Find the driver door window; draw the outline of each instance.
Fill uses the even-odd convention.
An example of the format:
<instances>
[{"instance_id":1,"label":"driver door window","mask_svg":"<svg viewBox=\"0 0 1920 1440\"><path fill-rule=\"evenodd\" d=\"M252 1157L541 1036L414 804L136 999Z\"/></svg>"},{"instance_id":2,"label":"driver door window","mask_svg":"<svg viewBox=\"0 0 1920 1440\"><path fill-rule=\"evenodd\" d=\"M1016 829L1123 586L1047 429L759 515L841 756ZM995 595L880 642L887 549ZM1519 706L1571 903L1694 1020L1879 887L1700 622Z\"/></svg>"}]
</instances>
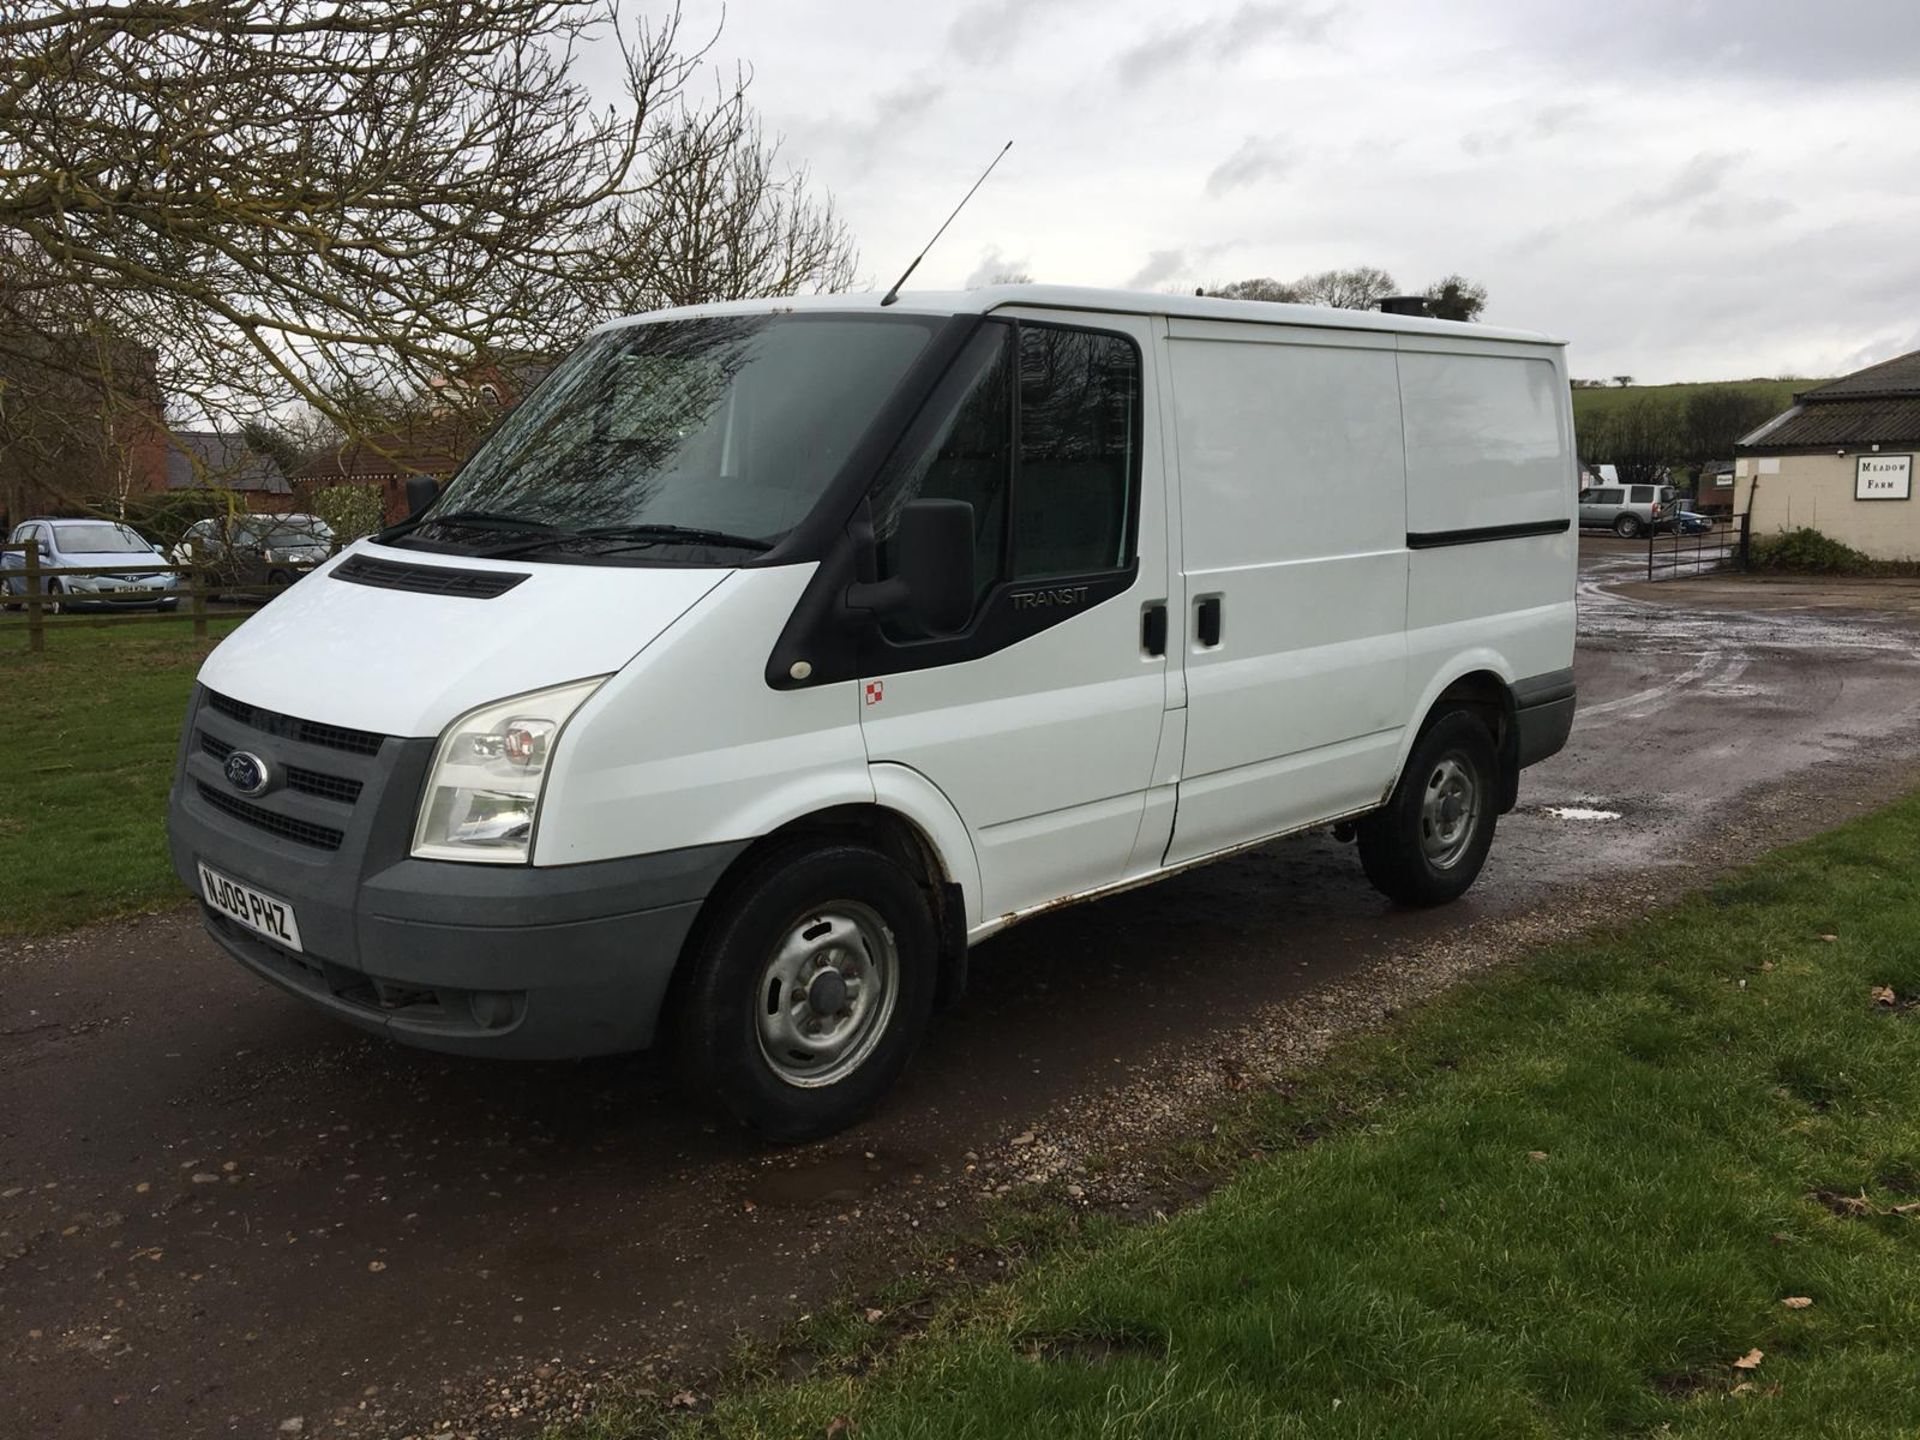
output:
<instances>
[{"instance_id":1,"label":"driver door window","mask_svg":"<svg viewBox=\"0 0 1920 1440\"><path fill-rule=\"evenodd\" d=\"M1141 367L1134 343L1119 335L1049 324L988 323L970 344L950 374L945 402L935 402L902 449L909 459L881 480L874 507L882 576L895 574L891 541L900 507L917 498L965 500L974 510L976 615L995 590L1010 583L1113 574L1132 563L1140 425ZM894 621L884 627L890 639L915 639L910 622Z\"/></svg>"}]
</instances>

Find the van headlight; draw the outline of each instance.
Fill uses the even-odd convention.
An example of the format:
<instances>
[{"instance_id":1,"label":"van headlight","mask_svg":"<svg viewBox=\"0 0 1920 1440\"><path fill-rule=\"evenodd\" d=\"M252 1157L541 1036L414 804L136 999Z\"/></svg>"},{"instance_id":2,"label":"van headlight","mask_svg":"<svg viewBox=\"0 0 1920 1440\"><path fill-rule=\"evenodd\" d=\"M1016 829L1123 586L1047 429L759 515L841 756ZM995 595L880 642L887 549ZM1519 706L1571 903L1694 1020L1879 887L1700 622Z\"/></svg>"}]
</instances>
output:
<instances>
[{"instance_id":1,"label":"van headlight","mask_svg":"<svg viewBox=\"0 0 1920 1440\"><path fill-rule=\"evenodd\" d=\"M443 733L437 745L420 808L412 850L413 857L489 863L526 863L529 859L539 804L552 754L570 717L608 677L603 676L497 701L459 716Z\"/></svg>"}]
</instances>

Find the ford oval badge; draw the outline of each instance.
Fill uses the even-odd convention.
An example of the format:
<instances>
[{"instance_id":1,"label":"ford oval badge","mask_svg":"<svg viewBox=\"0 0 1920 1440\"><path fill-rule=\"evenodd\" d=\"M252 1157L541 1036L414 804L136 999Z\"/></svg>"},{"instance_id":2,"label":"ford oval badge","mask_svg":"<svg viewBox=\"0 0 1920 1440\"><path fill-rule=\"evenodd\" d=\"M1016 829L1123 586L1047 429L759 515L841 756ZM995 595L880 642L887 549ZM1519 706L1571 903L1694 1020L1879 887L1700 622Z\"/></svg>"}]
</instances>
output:
<instances>
[{"instance_id":1,"label":"ford oval badge","mask_svg":"<svg viewBox=\"0 0 1920 1440\"><path fill-rule=\"evenodd\" d=\"M242 795L250 797L261 795L269 788L271 776L266 762L253 753L237 750L229 754L224 763L224 774L230 785Z\"/></svg>"}]
</instances>

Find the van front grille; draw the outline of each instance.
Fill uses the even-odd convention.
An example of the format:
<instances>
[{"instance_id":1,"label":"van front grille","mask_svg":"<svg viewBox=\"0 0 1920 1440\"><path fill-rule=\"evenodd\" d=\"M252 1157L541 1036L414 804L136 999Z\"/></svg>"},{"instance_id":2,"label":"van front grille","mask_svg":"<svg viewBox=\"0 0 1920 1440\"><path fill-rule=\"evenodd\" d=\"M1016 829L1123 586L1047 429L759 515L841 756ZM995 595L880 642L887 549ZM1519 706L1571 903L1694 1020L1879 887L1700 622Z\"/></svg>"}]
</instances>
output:
<instances>
[{"instance_id":1,"label":"van front grille","mask_svg":"<svg viewBox=\"0 0 1920 1440\"><path fill-rule=\"evenodd\" d=\"M238 701L210 690L205 690L205 701L213 709L229 718L263 732L304 743L361 755L373 755L378 753L386 737L376 733L286 716Z\"/></svg>"},{"instance_id":2,"label":"van front grille","mask_svg":"<svg viewBox=\"0 0 1920 1440\"><path fill-rule=\"evenodd\" d=\"M235 819L282 838L323 850L338 851L344 839L344 831L281 814L221 792L203 782L196 782L197 794L210 806Z\"/></svg>"},{"instance_id":3,"label":"van front grille","mask_svg":"<svg viewBox=\"0 0 1920 1440\"><path fill-rule=\"evenodd\" d=\"M283 769L287 789L350 805L356 804L363 790L363 781L316 771L303 767L288 765ZM224 763L237 747L226 741L201 731L199 735L201 749L217 761Z\"/></svg>"}]
</instances>

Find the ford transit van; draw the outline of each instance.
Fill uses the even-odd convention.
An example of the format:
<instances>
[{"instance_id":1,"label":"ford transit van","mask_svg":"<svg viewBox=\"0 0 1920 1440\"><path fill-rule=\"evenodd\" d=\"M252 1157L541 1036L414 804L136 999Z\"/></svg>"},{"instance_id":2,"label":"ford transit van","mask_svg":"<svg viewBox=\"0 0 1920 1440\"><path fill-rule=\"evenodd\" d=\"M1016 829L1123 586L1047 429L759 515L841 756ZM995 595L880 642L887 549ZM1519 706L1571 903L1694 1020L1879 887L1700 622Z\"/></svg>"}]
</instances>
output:
<instances>
[{"instance_id":1,"label":"ford transit van","mask_svg":"<svg viewBox=\"0 0 1920 1440\"><path fill-rule=\"evenodd\" d=\"M566 1057L671 1045L678 1075L743 1121L779 1140L824 1134L857 1118L902 1071L939 1003L963 991L970 948L1033 913L1142 884L1310 826L1350 826L1365 877L1401 905L1446 902L1471 885L1528 766L1561 748L1573 718L1576 465L1562 346L1535 334L1374 313L1042 286L938 294L725 304L653 314L601 328L500 424L427 509L333 558L224 641L204 664L185 726L169 814L173 857L217 941L250 969L344 1020L412 1044L471 1055Z\"/></svg>"}]
</instances>

